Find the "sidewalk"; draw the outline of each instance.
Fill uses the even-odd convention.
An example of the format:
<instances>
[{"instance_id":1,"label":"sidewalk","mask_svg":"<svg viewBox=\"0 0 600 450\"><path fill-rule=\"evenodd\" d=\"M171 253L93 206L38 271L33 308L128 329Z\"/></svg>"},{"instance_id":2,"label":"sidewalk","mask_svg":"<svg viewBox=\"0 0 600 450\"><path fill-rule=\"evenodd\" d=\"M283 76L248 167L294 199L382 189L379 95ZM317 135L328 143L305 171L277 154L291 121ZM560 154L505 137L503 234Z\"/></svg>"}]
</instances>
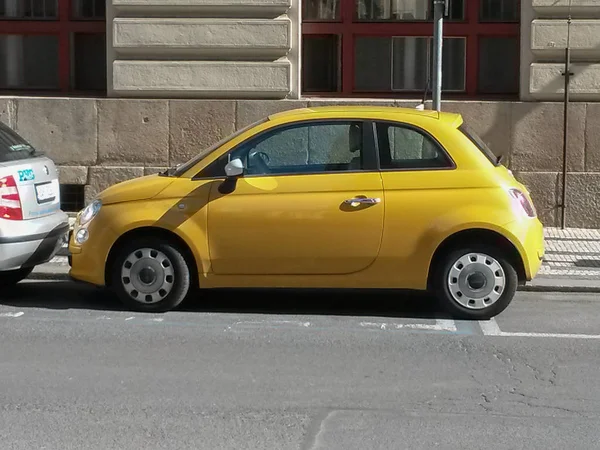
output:
<instances>
[{"instance_id":1,"label":"sidewalk","mask_svg":"<svg viewBox=\"0 0 600 450\"><path fill-rule=\"evenodd\" d=\"M600 292L600 230L582 229L571 228L563 230L559 228L545 228L546 252L544 262L536 278L525 286L522 290L573 292Z\"/></svg>"},{"instance_id":2,"label":"sidewalk","mask_svg":"<svg viewBox=\"0 0 600 450\"><path fill-rule=\"evenodd\" d=\"M537 277L531 282L521 288L521 290L544 292L595 292L600 293L600 230L545 228L546 252L545 260ZM32 279L68 279L68 271L67 250L66 244L62 251L50 262L36 268L31 276Z\"/></svg>"}]
</instances>

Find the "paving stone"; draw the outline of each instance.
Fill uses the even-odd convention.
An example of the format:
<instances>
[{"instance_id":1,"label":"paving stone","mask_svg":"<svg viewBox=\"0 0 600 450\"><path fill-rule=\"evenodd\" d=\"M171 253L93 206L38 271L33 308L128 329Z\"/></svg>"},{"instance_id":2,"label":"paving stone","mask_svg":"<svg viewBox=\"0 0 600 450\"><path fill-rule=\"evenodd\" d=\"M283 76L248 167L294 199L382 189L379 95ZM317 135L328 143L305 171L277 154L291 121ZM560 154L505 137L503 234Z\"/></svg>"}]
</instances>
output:
<instances>
[{"instance_id":1,"label":"paving stone","mask_svg":"<svg viewBox=\"0 0 600 450\"><path fill-rule=\"evenodd\" d=\"M546 256L538 275L545 276L569 277L584 278L594 280L600 280L600 230L592 229L570 228L565 229L550 227L544 229Z\"/></svg>"}]
</instances>

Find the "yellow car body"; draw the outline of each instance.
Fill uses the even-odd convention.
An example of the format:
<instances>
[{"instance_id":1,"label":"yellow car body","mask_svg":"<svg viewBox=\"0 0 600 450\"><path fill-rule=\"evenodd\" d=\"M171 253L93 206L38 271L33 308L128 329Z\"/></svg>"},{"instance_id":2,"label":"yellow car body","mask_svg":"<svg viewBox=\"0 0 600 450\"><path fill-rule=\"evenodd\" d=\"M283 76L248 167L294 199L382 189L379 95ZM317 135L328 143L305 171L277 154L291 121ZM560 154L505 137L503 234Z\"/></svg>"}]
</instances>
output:
<instances>
[{"instance_id":1,"label":"yellow car body","mask_svg":"<svg viewBox=\"0 0 600 450\"><path fill-rule=\"evenodd\" d=\"M544 253L543 228L536 215L523 211L522 202L531 202L526 189L509 171L478 147L475 138L462 132L463 122L461 115L395 108L353 107L326 107L288 111L270 116L214 146L204 157L196 158L168 174L152 175L114 185L98 195L99 211L85 224L78 218L70 243L72 278L101 286L111 285L116 252L126 243L143 235L172 242L181 251L199 288L289 287L330 288L393 288L421 290L430 289L436 261L449 249L484 243L499 249L514 268L520 283L530 280L538 273ZM323 164L306 162L307 172L263 173L227 177L221 168L248 142L266 142L265 149L287 148L287 140L273 144L259 136L281 136L277 130L295 130L294 138L310 126L330 123L332 131L349 122L361 146L361 170L340 170L341 164L333 164L336 170L317 170L312 167L328 169L332 156ZM393 146L395 154L383 170L380 146ZM429 167L425 152L450 161L443 167ZM421 152L416 159L397 155L412 145ZM262 151L259 165L278 158L278 149L267 155ZM325 142L329 129L313 128L319 130L314 139ZM368 146L380 161L365 163ZM300 155L298 164L304 164L304 154ZM510 190L521 194L517 199Z\"/></svg>"}]
</instances>

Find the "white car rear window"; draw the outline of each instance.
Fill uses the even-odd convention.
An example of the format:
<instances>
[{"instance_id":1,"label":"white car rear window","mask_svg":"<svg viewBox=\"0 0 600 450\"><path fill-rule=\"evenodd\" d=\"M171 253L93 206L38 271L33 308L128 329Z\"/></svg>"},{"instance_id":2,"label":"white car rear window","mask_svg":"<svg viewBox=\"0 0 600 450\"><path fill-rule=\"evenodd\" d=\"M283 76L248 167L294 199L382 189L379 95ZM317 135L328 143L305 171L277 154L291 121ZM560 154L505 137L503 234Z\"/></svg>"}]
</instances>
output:
<instances>
[{"instance_id":1,"label":"white car rear window","mask_svg":"<svg viewBox=\"0 0 600 450\"><path fill-rule=\"evenodd\" d=\"M5 162L26 159L34 156L36 152L34 148L20 136L9 127L7 125L0 123L0 163Z\"/></svg>"}]
</instances>

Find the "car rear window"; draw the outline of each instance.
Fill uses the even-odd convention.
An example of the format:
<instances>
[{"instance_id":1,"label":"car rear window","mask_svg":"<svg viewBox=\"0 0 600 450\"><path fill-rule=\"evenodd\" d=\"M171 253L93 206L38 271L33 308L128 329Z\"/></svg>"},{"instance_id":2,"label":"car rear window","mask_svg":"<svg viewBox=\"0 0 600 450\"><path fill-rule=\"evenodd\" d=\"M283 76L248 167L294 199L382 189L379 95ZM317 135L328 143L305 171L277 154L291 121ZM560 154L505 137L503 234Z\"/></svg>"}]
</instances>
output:
<instances>
[{"instance_id":1,"label":"car rear window","mask_svg":"<svg viewBox=\"0 0 600 450\"><path fill-rule=\"evenodd\" d=\"M34 148L26 141L9 127L1 122L0 124L0 163L5 162L26 159L34 156L36 152Z\"/></svg>"},{"instance_id":2,"label":"car rear window","mask_svg":"<svg viewBox=\"0 0 600 450\"><path fill-rule=\"evenodd\" d=\"M501 162L501 158L495 155L493 152L485 143L470 127L463 123L458 129L469 138L473 143L487 158L490 162L496 166L499 166Z\"/></svg>"}]
</instances>

